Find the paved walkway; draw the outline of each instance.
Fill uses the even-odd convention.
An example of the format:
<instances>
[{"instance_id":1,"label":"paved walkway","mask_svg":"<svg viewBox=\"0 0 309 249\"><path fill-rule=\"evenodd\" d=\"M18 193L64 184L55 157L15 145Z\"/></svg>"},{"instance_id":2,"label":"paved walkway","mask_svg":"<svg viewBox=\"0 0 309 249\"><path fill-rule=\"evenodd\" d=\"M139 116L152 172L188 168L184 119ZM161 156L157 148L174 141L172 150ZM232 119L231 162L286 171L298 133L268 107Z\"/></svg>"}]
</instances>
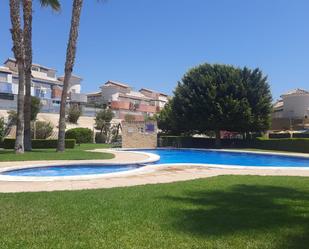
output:
<instances>
[{"instance_id":1,"label":"paved walkway","mask_svg":"<svg viewBox=\"0 0 309 249\"><path fill-rule=\"evenodd\" d=\"M89 179L37 181L0 181L0 192L23 192L66 190L94 189L130 186L149 184L166 183L211 177L221 175L263 175L298 176L309 176L309 170L303 169L280 168L276 169L272 168L265 169L261 168L225 168L183 164L185 165L153 165L144 167L140 170L129 172L122 174L105 177ZM123 152L119 152L115 151L115 158L110 160L94 160L90 162L113 162L117 163L125 161L132 162L150 160L149 156L137 153ZM18 164L23 165L38 165L43 163L41 162L10 162L8 163L1 163L1 167L13 167ZM56 161L57 164L72 163L81 162L79 161ZM55 164L55 161L50 161L48 162L44 162L44 164ZM87 161L83 161L83 163L87 163Z\"/></svg>"}]
</instances>

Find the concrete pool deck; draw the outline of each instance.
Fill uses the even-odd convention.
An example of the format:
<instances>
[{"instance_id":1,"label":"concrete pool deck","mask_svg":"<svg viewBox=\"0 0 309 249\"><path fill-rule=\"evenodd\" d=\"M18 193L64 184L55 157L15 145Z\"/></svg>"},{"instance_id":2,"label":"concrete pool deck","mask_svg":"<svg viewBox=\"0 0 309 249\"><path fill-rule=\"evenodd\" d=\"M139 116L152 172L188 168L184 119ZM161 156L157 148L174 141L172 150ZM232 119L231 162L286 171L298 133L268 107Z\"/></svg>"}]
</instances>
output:
<instances>
[{"instance_id":1,"label":"concrete pool deck","mask_svg":"<svg viewBox=\"0 0 309 249\"><path fill-rule=\"evenodd\" d=\"M220 165L183 164L160 165L151 165L135 170L125 172L108 174L97 176L90 176L67 178L61 178L41 181L29 178L26 180L19 180L23 178L8 177L2 175L0 178L0 192L30 192L45 191L68 190L94 189L120 187L141 185L148 184L167 183L204 178L222 175L250 175L273 176L300 176L309 177L309 169L303 168L247 167L235 167ZM56 165L97 163L115 164L128 163L144 163L158 160L151 154L139 152L119 151L113 151L115 158L108 160L88 160L76 161L72 160L46 161L8 162L0 162L0 171L11 169L29 167L47 166ZM284 153L284 155L309 157L309 154L289 153ZM95 151L110 152L112 150L105 150L101 149ZM268 154L274 154L278 155L278 153L265 153Z\"/></svg>"}]
</instances>

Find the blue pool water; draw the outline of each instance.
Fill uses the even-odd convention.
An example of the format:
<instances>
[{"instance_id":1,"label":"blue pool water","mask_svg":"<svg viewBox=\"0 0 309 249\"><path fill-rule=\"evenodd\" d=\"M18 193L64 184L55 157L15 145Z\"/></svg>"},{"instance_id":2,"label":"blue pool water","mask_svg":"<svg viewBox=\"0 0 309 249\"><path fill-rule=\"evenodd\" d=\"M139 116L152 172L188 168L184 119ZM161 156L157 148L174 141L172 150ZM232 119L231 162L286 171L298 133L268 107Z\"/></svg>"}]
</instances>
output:
<instances>
[{"instance_id":1,"label":"blue pool water","mask_svg":"<svg viewBox=\"0 0 309 249\"><path fill-rule=\"evenodd\" d=\"M160 156L160 161L156 162L161 164L170 163L192 163L213 164L226 165L249 166L260 166L283 167L309 167L309 159L304 158L284 156L266 155L249 153L227 152L215 151L199 150L177 149L160 149L156 150L138 150L156 154Z\"/></svg>"},{"instance_id":2,"label":"blue pool water","mask_svg":"<svg viewBox=\"0 0 309 249\"><path fill-rule=\"evenodd\" d=\"M68 165L64 166L52 166L46 167L28 168L9 171L1 173L5 175L16 176L38 176L42 177L59 176L72 176L83 175L102 174L119 172L131 170L136 169L140 166L137 165Z\"/></svg>"},{"instance_id":3,"label":"blue pool water","mask_svg":"<svg viewBox=\"0 0 309 249\"><path fill-rule=\"evenodd\" d=\"M157 163L163 164L178 163L190 163L213 164L226 165L249 166L290 167L309 167L309 159L296 157L271 155L267 155L247 153L224 152L218 151L197 150L175 149L160 149L156 150L137 150L159 155L160 159ZM38 176L42 177L53 176L72 176L83 175L102 174L119 172L132 170L142 166L143 165L82 165L51 166L47 167L29 168L3 172L4 175L19 176Z\"/></svg>"}]
</instances>

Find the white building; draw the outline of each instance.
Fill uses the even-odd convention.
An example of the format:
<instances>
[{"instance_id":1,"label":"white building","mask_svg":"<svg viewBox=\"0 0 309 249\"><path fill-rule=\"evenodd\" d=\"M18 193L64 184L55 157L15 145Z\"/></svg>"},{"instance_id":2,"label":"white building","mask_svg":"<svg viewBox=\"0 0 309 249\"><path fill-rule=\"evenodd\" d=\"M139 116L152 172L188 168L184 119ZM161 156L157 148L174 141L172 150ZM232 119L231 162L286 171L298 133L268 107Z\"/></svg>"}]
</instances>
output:
<instances>
[{"instance_id":1,"label":"white building","mask_svg":"<svg viewBox=\"0 0 309 249\"><path fill-rule=\"evenodd\" d=\"M59 108L63 85L64 77L57 77L56 70L48 67L37 64L32 64L32 71L31 69L32 78L31 95L40 98L44 108L48 111L56 108ZM0 108L3 109L10 109L16 107L16 96L18 93L18 81L19 83L18 74L18 69L16 61L14 58L9 58L4 62L4 66L0 67L0 99L1 103ZM76 75L72 75L69 83L68 98L68 102L79 103L86 103L87 99L86 95L80 93L81 89L81 83L82 79Z\"/></svg>"},{"instance_id":2,"label":"white building","mask_svg":"<svg viewBox=\"0 0 309 249\"><path fill-rule=\"evenodd\" d=\"M290 91L282 95L281 94L281 99L276 102L273 107L273 118L278 118L299 119L307 119L309 116L309 92L305 90L301 89L296 89L291 91Z\"/></svg>"},{"instance_id":3,"label":"white building","mask_svg":"<svg viewBox=\"0 0 309 249\"><path fill-rule=\"evenodd\" d=\"M124 119L127 114L134 115L136 121L140 121L144 120L145 116L152 116L160 111L168 101L168 95L155 91L143 88L138 91L134 91L132 87L126 84L110 80L100 87L102 91L94 93L87 94L89 104L105 104L110 107L113 111L117 119Z\"/></svg>"}]
</instances>

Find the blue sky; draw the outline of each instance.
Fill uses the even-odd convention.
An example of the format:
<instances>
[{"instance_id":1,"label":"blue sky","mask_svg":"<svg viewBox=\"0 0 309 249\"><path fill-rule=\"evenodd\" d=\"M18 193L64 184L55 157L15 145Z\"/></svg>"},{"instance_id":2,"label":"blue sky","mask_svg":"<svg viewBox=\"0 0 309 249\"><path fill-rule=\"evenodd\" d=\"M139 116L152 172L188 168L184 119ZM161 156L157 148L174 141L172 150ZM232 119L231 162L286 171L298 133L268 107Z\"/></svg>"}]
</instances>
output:
<instances>
[{"instance_id":1,"label":"blue sky","mask_svg":"<svg viewBox=\"0 0 309 249\"><path fill-rule=\"evenodd\" d=\"M275 100L281 93L297 87L308 89L309 77L309 0L163 0L111 0L105 1L85 0L81 21L81 25L76 62L74 73L83 77L83 92L96 91L100 85L110 79L128 83L137 89L146 87L165 92L170 94L184 73L191 67L206 62L231 64L237 66L260 67L268 77ZM38 4L39 0L34 0L35 4L34 9L33 32L34 62L55 68L62 75L71 13L71 1L62 1L62 9L59 14L47 9L42 9ZM4 61L8 57L12 57L8 0L0 0L0 60Z\"/></svg>"}]
</instances>

